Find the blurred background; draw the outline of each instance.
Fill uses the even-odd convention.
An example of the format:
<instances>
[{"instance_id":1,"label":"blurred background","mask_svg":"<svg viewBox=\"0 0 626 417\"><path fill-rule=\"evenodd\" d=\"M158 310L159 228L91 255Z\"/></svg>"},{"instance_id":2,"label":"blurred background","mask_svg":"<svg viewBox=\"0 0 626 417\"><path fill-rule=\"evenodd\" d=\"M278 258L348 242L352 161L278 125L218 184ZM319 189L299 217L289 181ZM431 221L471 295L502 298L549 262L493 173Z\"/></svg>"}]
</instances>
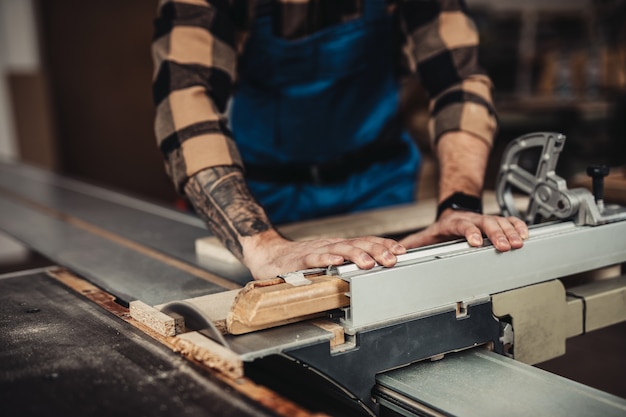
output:
<instances>
[{"instance_id":1,"label":"blurred background","mask_svg":"<svg viewBox=\"0 0 626 417\"><path fill-rule=\"evenodd\" d=\"M151 100L152 63L150 45L157 5L157 0L89 2L74 0L0 0L0 156L26 162L70 176L167 204L175 204L178 200L166 175L153 132L153 108ZM487 186L491 187L497 171L499 156L507 142L522 134L543 130L557 131L568 135L568 140L559 164L560 175L570 180L592 163L606 163L617 169L626 163L626 2L622 0L467 0L481 35L481 61L494 81L500 126L487 177ZM407 80L405 99L408 127L424 152L430 154L425 129L427 100L416 81ZM436 169L428 157L424 166L420 197L433 196Z\"/></svg>"}]
</instances>

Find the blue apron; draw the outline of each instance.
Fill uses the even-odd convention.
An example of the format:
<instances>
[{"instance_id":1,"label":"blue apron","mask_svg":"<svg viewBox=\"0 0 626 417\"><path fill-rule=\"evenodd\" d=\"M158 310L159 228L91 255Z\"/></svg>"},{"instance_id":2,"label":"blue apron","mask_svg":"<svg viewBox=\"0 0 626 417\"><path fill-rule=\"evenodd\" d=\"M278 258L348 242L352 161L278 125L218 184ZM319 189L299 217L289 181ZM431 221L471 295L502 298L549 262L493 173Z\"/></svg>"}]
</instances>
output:
<instances>
[{"instance_id":1,"label":"blue apron","mask_svg":"<svg viewBox=\"0 0 626 417\"><path fill-rule=\"evenodd\" d=\"M350 155L359 155L358 150L379 141L384 132L394 131L389 125L398 124L399 86L395 71L397 41L395 37L393 17L389 16L382 0L365 0L363 14L360 18L326 28L302 39L287 40L273 34L271 16L258 16L239 64L239 79L231 110L231 127L245 166L249 164L271 168L283 166L321 166L341 155L347 155L346 164L350 165ZM385 138L386 143L395 144L403 142L403 152L394 157L373 163L338 182L323 183L303 182L247 180L250 190L267 211L272 223L283 223L410 202L414 200L420 155L412 139L401 128L396 130L392 138Z\"/></svg>"}]
</instances>

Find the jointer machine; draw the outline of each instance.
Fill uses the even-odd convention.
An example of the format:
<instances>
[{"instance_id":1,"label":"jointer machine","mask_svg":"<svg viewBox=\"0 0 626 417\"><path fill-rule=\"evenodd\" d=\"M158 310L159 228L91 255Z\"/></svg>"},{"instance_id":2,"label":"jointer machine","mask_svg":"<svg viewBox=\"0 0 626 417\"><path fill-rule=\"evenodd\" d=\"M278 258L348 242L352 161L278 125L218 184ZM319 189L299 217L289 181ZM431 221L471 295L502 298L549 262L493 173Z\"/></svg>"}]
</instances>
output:
<instances>
[{"instance_id":1,"label":"jointer machine","mask_svg":"<svg viewBox=\"0 0 626 417\"><path fill-rule=\"evenodd\" d=\"M500 254L488 241L477 249L460 240L411 250L402 256L393 268L376 267L362 271L352 264L289 273L271 280L247 282L242 289L226 286L220 290L171 291L168 300L153 292L122 285L124 278L117 282L106 281L79 262L67 266L128 303L130 317L176 351L234 381L256 371L254 365L277 357L272 373L285 366L326 383L335 399L346 402L355 415L460 416L523 415L580 416L626 416L626 400L557 376L530 366L564 354L566 339L626 320L626 277L619 268L626 260L626 208L603 202L601 186L602 168L592 169L595 185L593 193L585 189L570 189L554 171L566 137L557 133L544 132L526 135L511 142L505 152L497 182L496 197L501 213L525 218L531 229L523 248ZM575 288L567 283L567 277L593 270L618 270L611 278L594 280ZM18 228L0 221L0 228L30 243L29 236ZM40 250L55 259L63 256L40 246Z\"/></svg>"}]
</instances>

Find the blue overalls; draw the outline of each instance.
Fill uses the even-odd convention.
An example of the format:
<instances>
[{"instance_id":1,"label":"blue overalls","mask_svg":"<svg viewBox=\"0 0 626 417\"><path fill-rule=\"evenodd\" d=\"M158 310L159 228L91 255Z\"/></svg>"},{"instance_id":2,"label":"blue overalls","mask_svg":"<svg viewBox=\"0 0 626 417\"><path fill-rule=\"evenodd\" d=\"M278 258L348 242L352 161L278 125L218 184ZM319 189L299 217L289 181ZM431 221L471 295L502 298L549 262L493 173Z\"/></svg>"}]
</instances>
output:
<instances>
[{"instance_id":1,"label":"blue overalls","mask_svg":"<svg viewBox=\"0 0 626 417\"><path fill-rule=\"evenodd\" d=\"M282 223L409 202L414 200L420 156L415 144L404 131L398 116L399 86L395 71L397 41L395 37L393 18L386 12L383 0L365 0L363 14L360 18L326 28L302 39L287 40L273 34L271 15L257 17L239 65L239 80L231 111L231 126L248 175L247 182L253 194L266 209L272 223Z\"/></svg>"}]
</instances>

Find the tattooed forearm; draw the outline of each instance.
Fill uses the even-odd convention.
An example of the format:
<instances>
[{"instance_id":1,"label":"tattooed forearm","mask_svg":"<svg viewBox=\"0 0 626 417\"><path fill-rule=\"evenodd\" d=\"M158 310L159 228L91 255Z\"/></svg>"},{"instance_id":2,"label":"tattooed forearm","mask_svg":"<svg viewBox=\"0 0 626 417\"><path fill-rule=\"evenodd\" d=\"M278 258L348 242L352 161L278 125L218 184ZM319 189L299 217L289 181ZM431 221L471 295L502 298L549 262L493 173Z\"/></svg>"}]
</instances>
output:
<instances>
[{"instance_id":1,"label":"tattooed forearm","mask_svg":"<svg viewBox=\"0 0 626 417\"><path fill-rule=\"evenodd\" d=\"M216 237L239 259L243 259L243 249L240 242L240 238L257 234L270 229L271 225L262 208L254 199L247 188L241 171L238 167L223 166L206 169L190 178L185 187L185 193L196 210Z\"/></svg>"}]
</instances>

